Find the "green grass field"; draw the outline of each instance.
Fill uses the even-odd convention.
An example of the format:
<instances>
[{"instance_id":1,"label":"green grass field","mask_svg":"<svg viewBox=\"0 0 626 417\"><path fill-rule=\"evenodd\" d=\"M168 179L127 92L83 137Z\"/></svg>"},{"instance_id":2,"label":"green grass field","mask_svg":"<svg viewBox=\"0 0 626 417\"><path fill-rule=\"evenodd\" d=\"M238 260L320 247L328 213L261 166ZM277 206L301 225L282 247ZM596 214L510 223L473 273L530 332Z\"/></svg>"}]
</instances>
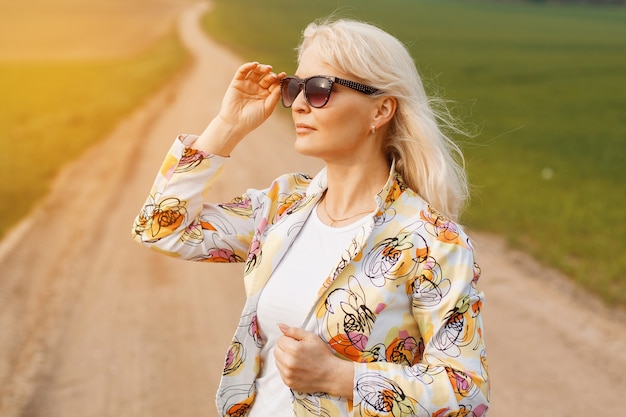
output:
<instances>
[{"instance_id":1,"label":"green grass field","mask_svg":"<svg viewBox=\"0 0 626 417\"><path fill-rule=\"evenodd\" d=\"M464 1L389 0L384 3L372 0L320 0L313 2L295 2L291 0L267 0L261 3L250 0L214 0L215 10L203 20L209 34L247 58L272 64L277 71L294 72L294 51L303 28L309 21L331 14L362 19L378 24L408 45L431 92L457 102L460 115L478 125L479 133L473 139L461 138L474 191L471 204L462 220L472 229L491 231L507 237L511 245L527 251L546 264L557 267L589 291L599 295L610 305L626 306L626 192L626 123L623 115L626 109L626 8Z\"/></svg>"},{"instance_id":2,"label":"green grass field","mask_svg":"<svg viewBox=\"0 0 626 417\"><path fill-rule=\"evenodd\" d=\"M174 32L144 52L132 58L101 60L23 62L0 61L0 125L2 129L0 136L0 186L2 203L0 207L0 237L19 221L48 191L50 182L60 167L77 156L86 148L104 137L120 119L138 106L140 102L155 91L187 62L187 55Z\"/></svg>"}]
</instances>

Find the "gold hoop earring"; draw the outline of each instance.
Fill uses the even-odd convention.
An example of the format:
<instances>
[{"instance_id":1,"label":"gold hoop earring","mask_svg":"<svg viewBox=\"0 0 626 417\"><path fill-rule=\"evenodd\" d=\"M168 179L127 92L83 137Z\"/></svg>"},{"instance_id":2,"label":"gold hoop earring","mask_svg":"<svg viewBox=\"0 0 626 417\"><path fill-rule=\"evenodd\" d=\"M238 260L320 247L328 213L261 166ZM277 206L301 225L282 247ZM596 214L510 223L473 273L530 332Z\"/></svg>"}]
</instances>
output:
<instances>
[{"instance_id":1,"label":"gold hoop earring","mask_svg":"<svg viewBox=\"0 0 626 417\"><path fill-rule=\"evenodd\" d=\"M376 127L373 123L371 126L371 134L375 134L376 132Z\"/></svg>"}]
</instances>

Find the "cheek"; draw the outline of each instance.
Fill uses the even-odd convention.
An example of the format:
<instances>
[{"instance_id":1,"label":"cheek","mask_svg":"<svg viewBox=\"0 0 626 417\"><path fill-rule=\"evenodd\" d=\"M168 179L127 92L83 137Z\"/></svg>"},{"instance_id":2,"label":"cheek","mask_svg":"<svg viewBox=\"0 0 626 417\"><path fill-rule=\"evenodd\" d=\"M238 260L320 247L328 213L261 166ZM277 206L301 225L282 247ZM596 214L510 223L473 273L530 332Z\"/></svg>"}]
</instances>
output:
<instances>
[{"instance_id":1,"label":"cheek","mask_svg":"<svg viewBox=\"0 0 626 417\"><path fill-rule=\"evenodd\" d=\"M362 115L357 112L344 112L346 113L339 114L334 119L332 124L333 130L329 133L337 138L341 137L343 142L349 142L362 141L369 133L369 127L368 123Z\"/></svg>"}]
</instances>

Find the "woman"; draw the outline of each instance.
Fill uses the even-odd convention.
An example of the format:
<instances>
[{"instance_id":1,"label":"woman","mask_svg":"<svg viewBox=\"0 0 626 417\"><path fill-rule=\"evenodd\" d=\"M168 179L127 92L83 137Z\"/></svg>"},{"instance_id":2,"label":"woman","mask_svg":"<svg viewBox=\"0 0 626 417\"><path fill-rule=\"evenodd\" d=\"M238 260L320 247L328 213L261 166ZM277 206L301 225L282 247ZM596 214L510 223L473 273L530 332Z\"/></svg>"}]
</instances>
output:
<instances>
[{"instance_id":1,"label":"woman","mask_svg":"<svg viewBox=\"0 0 626 417\"><path fill-rule=\"evenodd\" d=\"M408 51L396 38L369 24L345 20L308 25L299 49L297 77L275 74L270 66L250 62L239 67L223 100L221 110L200 136L180 136L174 143L160 171L147 202L135 221L133 234L143 244L176 257L211 262L246 262L244 278L247 298L242 316L229 350L217 398L218 409L222 416L482 416L487 412L489 388L480 309L484 297L475 287L480 273L468 238L455 221L468 193L463 170L454 160L458 149L443 135ZM244 137L267 119L280 100L291 109L296 131L295 147L300 153L324 160L325 168L314 179L300 173L278 177L266 190L252 190L228 203L210 204L205 200L229 154Z\"/></svg>"}]
</instances>

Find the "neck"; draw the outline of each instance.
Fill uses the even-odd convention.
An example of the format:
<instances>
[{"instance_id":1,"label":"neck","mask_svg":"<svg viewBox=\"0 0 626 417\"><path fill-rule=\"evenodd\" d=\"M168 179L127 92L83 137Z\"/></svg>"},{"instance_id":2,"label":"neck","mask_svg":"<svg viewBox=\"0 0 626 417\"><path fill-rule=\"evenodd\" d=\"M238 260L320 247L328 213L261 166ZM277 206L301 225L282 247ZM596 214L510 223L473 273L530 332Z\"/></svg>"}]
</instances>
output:
<instances>
[{"instance_id":1,"label":"neck","mask_svg":"<svg viewBox=\"0 0 626 417\"><path fill-rule=\"evenodd\" d=\"M327 218L336 225L341 220L348 224L350 220L354 221L357 217L373 211L377 208L376 197L388 179L390 166L383 157L376 161L372 160L362 164L343 165L335 164L327 164L328 188L324 197L323 206Z\"/></svg>"}]
</instances>

